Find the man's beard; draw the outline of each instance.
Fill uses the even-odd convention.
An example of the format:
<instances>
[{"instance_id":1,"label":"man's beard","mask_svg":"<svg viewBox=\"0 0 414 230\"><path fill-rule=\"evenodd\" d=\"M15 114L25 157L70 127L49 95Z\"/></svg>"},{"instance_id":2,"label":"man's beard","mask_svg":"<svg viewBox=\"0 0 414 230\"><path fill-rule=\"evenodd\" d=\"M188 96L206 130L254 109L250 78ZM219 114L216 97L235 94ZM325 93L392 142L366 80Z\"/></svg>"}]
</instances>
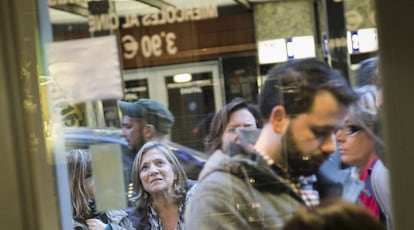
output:
<instances>
[{"instance_id":1,"label":"man's beard","mask_svg":"<svg viewBox=\"0 0 414 230\"><path fill-rule=\"evenodd\" d=\"M145 138L144 137L144 132L145 131L141 130L141 135L140 133L139 141L135 143L137 144L134 147L133 145L131 151L135 154L137 153L146 142Z\"/></svg>"},{"instance_id":2,"label":"man's beard","mask_svg":"<svg viewBox=\"0 0 414 230\"><path fill-rule=\"evenodd\" d=\"M282 142L281 154L282 154L283 165L286 167L287 171L292 178L297 178L300 176L308 176L316 173L322 163L326 158L327 154L320 153L318 154L314 154L310 155L310 154L305 155L298 147L297 143L294 139L290 125L289 126L285 134L283 135L281 140Z\"/></svg>"}]
</instances>

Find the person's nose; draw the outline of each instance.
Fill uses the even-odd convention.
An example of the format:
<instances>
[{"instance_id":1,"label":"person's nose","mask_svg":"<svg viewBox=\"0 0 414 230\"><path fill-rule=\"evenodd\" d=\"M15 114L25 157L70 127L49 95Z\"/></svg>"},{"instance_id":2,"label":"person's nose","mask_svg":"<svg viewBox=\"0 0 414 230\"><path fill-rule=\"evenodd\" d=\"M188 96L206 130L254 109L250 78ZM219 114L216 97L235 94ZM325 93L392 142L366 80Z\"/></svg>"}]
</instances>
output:
<instances>
[{"instance_id":1,"label":"person's nose","mask_svg":"<svg viewBox=\"0 0 414 230\"><path fill-rule=\"evenodd\" d=\"M336 146L335 136L336 135L332 134L324 140L320 147L322 152L328 153L330 154L335 152Z\"/></svg>"},{"instance_id":2,"label":"person's nose","mask_svg":"<svg viewBox=\"0 0 414 230\"><path fill-rule=\"evenodd\" d=\"M233 134L232 135L231 140L236 143L239 143L239 139L237 134L235 133Z\"/></svg>"},{"instance_id":3,"label":"person's nose","mask_svg":"<svg viewBox=\"0 0 414 230\"><path fill-rule=\"evenodd\" d=\"M125 128L122 128L120 134L120 136L125 138L127 135Z\"/></svg>"},{"instance_id":4,"label":"person's nose","mask_svg":"<svg viewBox=\"0 0 414 230\"><path fill-rule=\"evenodd\" d=\"M343 143L345 140L345 136L342 132L338 131L335 133L335 138L337 142Z\"/></svg>"},{"instance_id":5,"label":"person's nose","mask_svg":"<svg viewBox=\"0 0 414 230\"><path fill-rule=\"evenodd\" d=\"M149 170L149 174L151 175L155 175L159 173L159 172L158 168L154 165L150 165L149 168L150 166Z\"/></svg>"}]
</instances>

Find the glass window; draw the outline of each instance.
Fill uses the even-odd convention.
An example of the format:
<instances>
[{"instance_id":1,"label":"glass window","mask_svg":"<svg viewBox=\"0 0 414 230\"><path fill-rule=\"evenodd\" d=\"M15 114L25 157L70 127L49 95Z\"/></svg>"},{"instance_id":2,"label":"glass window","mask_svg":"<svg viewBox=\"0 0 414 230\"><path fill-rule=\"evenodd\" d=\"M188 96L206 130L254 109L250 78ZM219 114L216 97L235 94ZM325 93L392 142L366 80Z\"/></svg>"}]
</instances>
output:
<instances>
[{"instance_id":1,"label":"glass window","mask_svg":"<svg viewBox=\"0 0 414 230\"><path fill-rule=\"evenodd\" d=\"M330 96L314 94L313 88L302 83L315 81L324 70L292 65L299 72L288 79L277 81L269 88L273 93L263 97L266 75L276 67L281 67L289 61L313 57L322 61L315 64L332 64L337 52L328 53L347 43L346 37L335 37L329 41L321 40L329 31L324 28L331 18L323 13L317 1L278 1L274 2L222 0L208 1L195 0L135 1L60 1L48 0L48 21L41 24L47 70L42 85L42 103L48 105L43 110L48 143L56 159L65 160L69 169L66 175L64 169L57 185L63 191L58 199L76 199L73 183L81 183L84 187L81 193L87 202L71 209L62 205L63 218L74 218L80 226L86 224L85 219L98 217L105 225L109 222L102 214L109 210L129 211L138 209L144 212L147 226L167 225L150 198L157 199L158 189L172 193L177 202L178 219L171 222L180 229L184 224L185 196L195 195L202 204L228 204L234 213L246 215L246 223L256 223L279 228L300 205L317 205L325 191L338 191L334 186L322 191L310 186L327 178L315 178L323 162L333 163L321 169L328 170L328 179L336 180L352 170L366 183L365 169L379 157L373 151L382 151L382 142L377 133L379 128L376 114L361 115L358 106L352 107L350 114L343 114L328 121L314 113L314 109L329 110L330 115L341 112L331 110L340 101L350 101L355 92L347 88L341 88L349 98L332 101ZM372 148L369 162L360 163L344 156L346 142L359 135L364 135ZM213 166L220 169L204 172L203 179L217 172L226 182L209 192L218 196L202 194L203 182L199 183L200 191L193 187L209 157L216 161ZM263 122L273 119L272 114L285 121L269 137L277 137L267 141L267 147L254 145ZM227 223L226 210L203 209L194 206L195 216L191 223L206 224L211 216L217 216L211 223ZM276 184L283 184L283 189L291 192L283 202L286 209L279 213L277 209L279 200L273 193L269 199L262 195L271 191ZM378 113L377 86L357 90L360 95L374 96L368 98L373 113ZM343 63L348 70L356 61L376 55L376 49L367 54L339 52L341 56L351 54L351 63ZM338 82L347 85L339 79L328 79L320 85L335 92ZM253 189L256 200L237 190L236 185ZM267 58L265 63L259 63L259 44L267 44L262 51ZM81 157L85 172L70 170ZM357 68L354 64L352 74L345 77L354 85ZM283 103L283 109L268 108L273 103ZM263 151L276 148L279 158ZM339 194L342 198L359 200L358 194L351 196ZM259 100L271 101L259 109L257 104ZM239 153L230 142L243 145ZM377 205L374 211L379 219L382 210ZM300 82L301 74L314 77ZM180 179L182 170L186 176L189 181ZM334 153L325 160L325 151ZM340 130L354 129L350 135ZM322 96L326 103L315 103ZM136 220L130 217L131 224L137 226ZM293 73L285 70L283 77ZM346 36L345 23L341 31ZM237 223L228 223L238 229ZM258 166L270 169L262 171ZM306 48L309 52L298 52ZM222 155L211 155L215 151Z\"/></svg>"}]
</instances>

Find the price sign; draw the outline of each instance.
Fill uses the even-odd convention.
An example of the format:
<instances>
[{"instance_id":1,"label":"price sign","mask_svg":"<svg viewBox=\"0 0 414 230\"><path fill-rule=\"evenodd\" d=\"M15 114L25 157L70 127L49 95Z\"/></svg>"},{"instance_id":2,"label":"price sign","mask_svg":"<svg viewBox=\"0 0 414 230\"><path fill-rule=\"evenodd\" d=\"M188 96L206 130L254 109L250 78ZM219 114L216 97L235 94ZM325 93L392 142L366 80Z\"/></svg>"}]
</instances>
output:
<instances>
[{"instance_id":1,"label":"price sign","mask_svg":"<svg viewBox=\"0 0 414 230\"><path fill-rule=\"evenodd\" d=\"M150 35L144 35L137 39L131 35L125 35L121 38L123 49L123 54L124 58L128 59L132 59L140 52L142 56L146 58L157 57L161 56L165 53L169 55L173 55L177 53L178 49L175 43L176 37L175 33L171 32L167 32L161 31L162 32Z\"/></svg>"}]
</instances>

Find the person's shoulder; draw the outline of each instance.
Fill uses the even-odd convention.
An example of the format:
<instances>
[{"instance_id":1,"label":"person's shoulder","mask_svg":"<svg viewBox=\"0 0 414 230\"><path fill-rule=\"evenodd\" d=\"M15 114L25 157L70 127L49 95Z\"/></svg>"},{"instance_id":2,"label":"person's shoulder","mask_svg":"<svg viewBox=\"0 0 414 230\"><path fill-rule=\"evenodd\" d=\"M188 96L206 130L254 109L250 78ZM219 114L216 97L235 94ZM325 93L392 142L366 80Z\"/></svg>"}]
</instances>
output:
<instances>
[{"instance_id":1,"label":"person's shoulder","mask_svg":"<svg viewBox=\"0 0 414 230\"><path fill-rule=\"evenodd\" d=\"M199 176L199 183L203 182L206 180L211 182L215 184L220 183L229 183L230 180L235 181L240 180L244 180L247 175L245 175L244 170L250 176L255 176L249 174L256 174L254 175L265 174L269 172L263 169L263 167L266 167L265 162L258 154L251 151L243 146L234 144L235 145L230 144L227 153L221 150L217 150L211 155Z\"/></svg>"},{"instance_id":2,"label":"person's shoulder","mask_svg":"<svg viewBox=\"0 0 414 230\"><path fill-rule=\"evenodd\" d=\"M214 197L218 200L226 200L230 197L234 198L239 197L243 197L247 196L246 191L249 191L250 184L246 182L245 178L234 174L229 170L223 168L219 170L214 170L204 176L202 180L198 181L196 185L195 191L193 195L201 199L205 197Z\"/></svg>"},{"instance_id":3,"label":"person's shoulder","mask_svg":"<svg viewBox=\"0 0 414 230\"><path fill-rule=\"evenodd\" d=\"M231 174L231 173L223 168L215 168L217 169L210 170L204 174L202 178L199 178L201 179L197 181L196 186L198 187L202 185L211 184L217 184L219 185L228 183L229 179L235 176Z\"/></svg>"},{"instance_id":4,"label":"person's shoulder","mask_svg":"<svg viewBox=\"0 0 414 230\"><path fill-rule=\"evenodd\" d=\"M213 170L204 175L202 179L197 182L193 187L194 190L198 190L194 193L199 194L205 194L209 195L213 194L217 194L217 193L229 195L229 191L232 191L231 187L236 186L235 180L237 180L237 177L224 169L220 169L222 170Z\"/></svg>"},{"instance_id":5,"label":"person's shoulder","mask_svg":"<svg viewBox=\"0 0 414 230\"><path fill-rule=\"evenodd\" d=\"M391 202L392 204L391 200L390 177L389 172L387 168L386 168L381 160L378 160L375 164L372 170L371 175L371 183L375 199L379 204L381 208L386 215L391 216L392 211Z\"/></svg>"}]
</instances>

